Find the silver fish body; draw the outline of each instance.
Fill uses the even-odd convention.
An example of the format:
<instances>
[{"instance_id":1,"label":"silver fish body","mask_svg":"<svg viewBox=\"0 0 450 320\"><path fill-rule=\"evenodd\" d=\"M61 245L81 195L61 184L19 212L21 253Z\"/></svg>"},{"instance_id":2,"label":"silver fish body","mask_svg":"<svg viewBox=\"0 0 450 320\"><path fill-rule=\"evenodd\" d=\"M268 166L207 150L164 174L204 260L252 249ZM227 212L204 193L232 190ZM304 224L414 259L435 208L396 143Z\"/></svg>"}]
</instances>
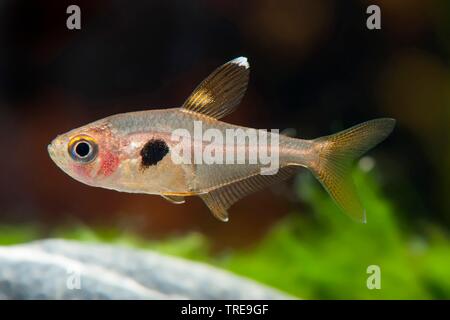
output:
<instances>
[{"instance_id":1,"label":"silver fish body","mask_svg":"<svg viewBox=\"0 0 450 320\"><path fill-rule=\"evenodd\" d=\"M120 148L122 155L120 167L110 188L121 191L154 194L189 195L206 193L220 186L243 180L260 173L262 168L268 165L259 163L250 164L246 156L246 164L195 164L194 152L191 153L191 164L175 164L170 153L173 147L180 142L172 137L173 132L178 129L184 129L191 133L190 138L193 149L204 151L205 147L211 145L211 141L197 139L193 136L195 123L201 122L203 132L212 129L219 131L226 138L226 130L247 130L252 128L238 126L192 113L183 112L180 108L172 108L168 109L134 112L116 115L103 119L103 123L120 142ZM279 141L279 154L280 168L293 163L306 166L316 154L312 148L311 142L307 140L296 139L274 133ZM153 139L165 140L169 147L169 154L152 170L142 170L140 152L143 145ZM223 155L234 152L244 152L246 155L258 152L258 146L250 144L250 140L246 139L243 144L224 145ZM267 152L271 152L269 144ZM98 122L91 125L97 126Z\"/></svg>"},{"instance_id":2,"label":"silver fish body","mask_svg":"<svg viewBox=\"0 0 450 320\"><path fill-rule=\"evenodd\" d=\"M323 185L343 211L359 221L365 221L365 212L357 197L350 176L351 162L387 137L393 128L395 121L391 119L378 119L366 122L334 135L308 140L298 139L270 132L270 144L265 140L266 155L276 156L277 169L269 174L263 172L268 165L255 156L256 161L250 161L250 157L261 153L260 140L246 139L225 143L224 139L217 141L210 136L196 134L200 126L202 132L214 132L217 137L225 137L231 132L262 134L261 130L233 125L219 120L233 111L244 95L248 80L249 66L246 58L240 57L218 68L197 87L182 107L117 114L97 121L57 137L49 146L50 156L59 167L74 178L86 184L125 192L155 194L160 195L174 203L183 203L185 196L200 196L216 217L224 221L228 220L227 210L232 204L249 194L292 175L299 166L309 168ZM222 160L229 154L235 161L231 163L220 161L215 162L199 161L208 149L215 155L223 154ZM181 139L189 145L188 160L182 163L176 161ZM244 163L236 162L238 154L244 155Z\"/></svg>"}]
</instances>

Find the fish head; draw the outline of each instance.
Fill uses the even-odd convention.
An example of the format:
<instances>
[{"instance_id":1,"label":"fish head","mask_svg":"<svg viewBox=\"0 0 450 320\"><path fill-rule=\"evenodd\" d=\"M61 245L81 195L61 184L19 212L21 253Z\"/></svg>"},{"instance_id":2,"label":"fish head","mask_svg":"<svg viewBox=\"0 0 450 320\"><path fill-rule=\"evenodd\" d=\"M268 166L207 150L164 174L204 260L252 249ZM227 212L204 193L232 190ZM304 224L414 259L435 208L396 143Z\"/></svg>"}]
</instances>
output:
<instances>
[{"instance_id":1,"label":"fish head","mask_svg":"<svg viewBox=\"0 0 450 320\"><path fill-rule=\"evenodd\" d=\"M48 152L51 158L60 169L73 178L83 183L94 186L104 186L107 181L114 177L118 170L119 164L119 148L120 140L115 136L111 127L107 121L98 121L57 136L48 146Z\"/></svg>"}]
</instances>

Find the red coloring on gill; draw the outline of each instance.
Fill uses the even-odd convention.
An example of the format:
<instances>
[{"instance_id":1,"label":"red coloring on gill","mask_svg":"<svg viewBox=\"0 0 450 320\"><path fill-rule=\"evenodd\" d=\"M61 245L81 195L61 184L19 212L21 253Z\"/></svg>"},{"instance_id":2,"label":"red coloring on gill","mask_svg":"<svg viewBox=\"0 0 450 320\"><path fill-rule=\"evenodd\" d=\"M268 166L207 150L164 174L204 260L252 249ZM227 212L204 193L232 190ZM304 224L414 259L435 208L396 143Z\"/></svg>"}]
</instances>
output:
<instances>
[{"instance_id":1,"label":"red coloring on gill","mask_svg":"<svg viewBox=\"0 0 450 320\"><path fill-rule=\"evenodd\" d=\"M112 174L117 168L119 164L119 157L116 155L112 153L108 152L104 152L101 156L101 163L99 171L99 175L100 174L104 176L108 176Z\"/></svg>"}]
</instances>

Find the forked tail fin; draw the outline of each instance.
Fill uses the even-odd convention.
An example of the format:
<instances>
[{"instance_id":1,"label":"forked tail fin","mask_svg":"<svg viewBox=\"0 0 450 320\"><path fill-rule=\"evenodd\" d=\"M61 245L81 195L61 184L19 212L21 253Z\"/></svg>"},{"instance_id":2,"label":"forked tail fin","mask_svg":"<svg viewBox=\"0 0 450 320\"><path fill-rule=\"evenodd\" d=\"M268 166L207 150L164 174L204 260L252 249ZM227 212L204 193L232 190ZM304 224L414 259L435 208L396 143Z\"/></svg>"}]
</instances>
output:
<instances>
[{"instance_id":1,"label":"forked tail fin","mask_svg":"<svg viewBox=\"0 0 450 320\"><path fill-rule=\"evenodd\" d=\"M353 161L382 141L391 133L395 125L395 120L388 118L381 118L365 122L335 134L318 138L313 140L313 147L319 156L308 167L322 184L341 209L347 214L356 220L365 223L366 219L365 211L357 195L356 189L351 177L351 166Z\"/></svg>"}]
</instances>

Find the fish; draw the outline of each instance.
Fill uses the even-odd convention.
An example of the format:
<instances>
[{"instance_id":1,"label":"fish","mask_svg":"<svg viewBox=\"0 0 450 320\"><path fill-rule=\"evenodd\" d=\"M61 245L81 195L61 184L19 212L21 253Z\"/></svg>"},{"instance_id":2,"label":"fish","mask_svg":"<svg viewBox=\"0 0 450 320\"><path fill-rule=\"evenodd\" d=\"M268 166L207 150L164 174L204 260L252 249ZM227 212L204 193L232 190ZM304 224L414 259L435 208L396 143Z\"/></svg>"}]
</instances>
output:
<instances>
[{"instance_id":1,"label":"fish","mask_svg":"<svg viewBox=\"0 0 450 320\"><path fill-rule=\"evenodd\" d=\"M351 177L352 165L354 161L389 136L395 125L395 118L380 118L367 121L337 133L313 139L301 139L277 132L270 132L271 142L276 142L268 147L267 154L276 154L277 168L269 174L262 169L268 166L260 161L232 163L194 161L195 155L190 152L194 150L205 151L213 142L213 138L192 134L200 124L205 133L209 130L225 136L230 130L250 132L251 128L226 123L220 120L235 110L245 95L249 79L250 66L247 57L238 57L220 66L201 82L180 107L154 109L117 114L98 120L57 136L48 146L48 153L55 164L71 177L87 185L125 192L158 195L175 204L183 204L186 197L197 196L201 198L214 216L222 221L229 221L228 210L234 203L248 195L292 176L302 167L310 170L342 211L358 222L366 223L366 213ZM236 156L238 152L253 156L259 149L251 139L244 139L231 146L217 142L211 154L218 155L222 150ZM180 140L192 143L179 153ZM181 153L184 161L179 160ZM175 131L182 132L174 136ZM258 129L257 134L264 132Z\"/></svg>"}]
</instances>

